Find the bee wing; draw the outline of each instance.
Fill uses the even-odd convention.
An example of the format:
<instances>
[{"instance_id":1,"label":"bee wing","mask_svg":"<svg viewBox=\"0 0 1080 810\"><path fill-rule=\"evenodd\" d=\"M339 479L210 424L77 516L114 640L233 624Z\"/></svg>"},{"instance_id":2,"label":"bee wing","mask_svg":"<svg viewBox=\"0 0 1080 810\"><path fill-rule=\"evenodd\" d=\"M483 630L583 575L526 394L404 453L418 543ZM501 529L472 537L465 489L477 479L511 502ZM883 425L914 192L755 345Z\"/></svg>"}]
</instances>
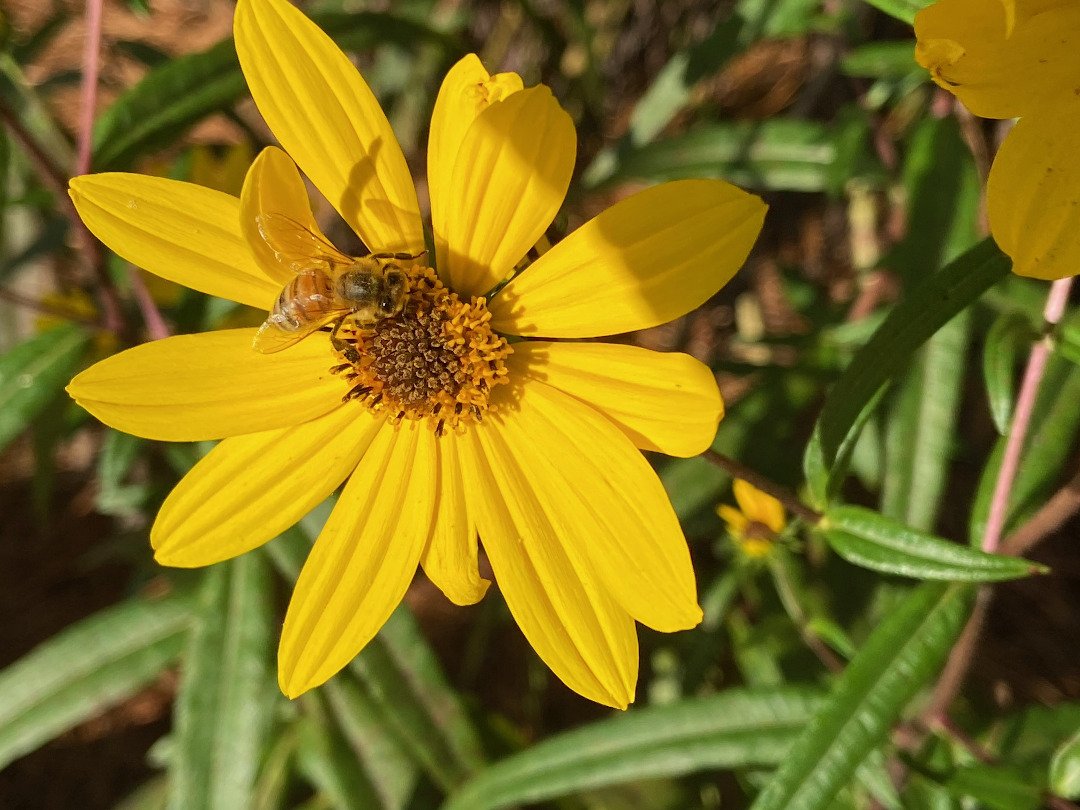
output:
<instances>
[{"instance_id":1,"label":"bee wing","mask_svg":"<svg viewBox=\"0 0 1080 810\"><path fill-rule=\"evenodd\" d=\"M296 344L312 333L349 314L351 309L341 309L328 312L322 317L309 323L302 324L299 329L292 331L287 331L280 328L269 319L262 324L253 339L253 349L261 353L268 354L279 352Z\"/></svg>"},{"instance_id":2,"label":"bee wing","mask_svg":"<svg viewBox=\"0 0 1080 810\"><path fill-rule=\"evenodd\" d=\"M260 234L265 243L273 250L278 260L291 267L294 272L298 272L311 264L312 260L320 260L332 265L340 263L348 264L353 261L350 257L340 252L320 234L289 216L277 213L264 213L256 216L256 223Z\"/></svg>"}]
</instances>

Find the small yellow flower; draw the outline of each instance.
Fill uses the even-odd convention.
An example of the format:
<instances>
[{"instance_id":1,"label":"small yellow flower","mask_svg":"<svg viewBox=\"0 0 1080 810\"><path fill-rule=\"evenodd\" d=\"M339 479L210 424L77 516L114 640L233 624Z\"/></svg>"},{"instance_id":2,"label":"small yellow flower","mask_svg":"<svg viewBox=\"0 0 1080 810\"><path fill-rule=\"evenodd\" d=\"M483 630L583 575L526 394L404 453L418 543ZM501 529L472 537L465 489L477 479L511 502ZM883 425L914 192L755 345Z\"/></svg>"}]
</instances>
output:
<instances>
[{"instance_id":1,"label":"small yellow flower","mask_svg":"<svg viewBox=\"0 0 1080 810\"><path fill-rule=\"evenodd\" d=\"M717 513L725 522L729 532L740 549L747 557L762 558L768 555L774 546L775 539L786 526L785 511L780 501L756 488L746 481L737 478L732 486L738 509L725 505L717 506Z\"/></svg>"},{"instance_id":2,"label":"small yellow flower","mask_svg":"<svg viewBox=\"0 0 1080 810\"><path fill-rule=\"evenodd\" d=\"M988 212L992 234L1000 248L1012 258L1014 273L1042 279L1056 279L1080 273L1080 116L1080 5L1073 0L943 0L919 12L915 20L917 61L929 70L935 82L956 95L974 114L988 118L1021 118L997 153L987 182Z\"/></svg>"},{"instance_id":3,"label":"small yellow flower","mask_svg":"<svg viewBox=\"0 0 1080 810\"><path fill-rule=\"evenodd\" d=\"M410 267L406 309L366 331L346 326L338 347L321 331L276 354L252 351L253 328L178 336L137 347L82 372L68 388L77 401L110 426L160 441L222 440L178 485L163 505L150 535L159 563L184 567L203 566L241 554L280 534L348 480L296 583L279 647L279 682L290 697L325 682L358 653L398 605L419 566L454 603L475 604L490 584L478 575L478 536L515 620L541 657L569 687L600 703L623 708L634 698L638 659L635 620L666 633L700 622L693 569L679 524L660 482L638 448L680 456L696 455L710 444L723 407L711 370L687 355L657 353L628 345L560 340L626 332L665 322L701 304L729 279L744 261L763 223L764 203L721 181L690 180L654 187L622 202L585 224L489 297L543 234L563 202L575 161L576 137L570 119L544 85L525 89L516 74L489 75L473 55L451 69L436 99L427 154L437 268ZM141 267L199 290L267 310L299 270L286 254L270 250L259 228L274 213L317 231L297 164L373 252L423 254L424 234L411 174L386 118L360 74L325 34L285 0L239 0L235 20L236 49L255 102L285 151L270 146L254 161L239 199L194 185L138 175L102 174L72 180L72 196L87 226L116 252Z\"/></svg>"}]
</instances>

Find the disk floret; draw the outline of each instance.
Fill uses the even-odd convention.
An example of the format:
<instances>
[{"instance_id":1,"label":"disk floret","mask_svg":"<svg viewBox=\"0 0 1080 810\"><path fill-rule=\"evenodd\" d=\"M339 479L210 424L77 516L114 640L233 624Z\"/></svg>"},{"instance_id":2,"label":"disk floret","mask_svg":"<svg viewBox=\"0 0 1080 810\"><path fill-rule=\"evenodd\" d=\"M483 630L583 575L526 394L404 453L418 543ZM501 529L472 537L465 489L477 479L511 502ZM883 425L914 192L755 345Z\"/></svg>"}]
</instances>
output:
<instances>
[{"instance_id":1,"label":"disk floret","mask_svg":"<svg viewBox=\"0 0 1080 810\"><path fill-rule=\"evenodd\" d=\"M374 411L386 413L394 424L403 419L428 419L440 435L448 428L459 431L472 422L480 422L490 407L491 390L507 381L505 359L513 349L490 327L491 315L483 297L464 302L444 286L430 267L409 268L407 300L401 313L365 329L349 321L339 331L333 348L342 362L331 369L351 385L344 399L359 401Z\"/></svg>"}]
</instances>

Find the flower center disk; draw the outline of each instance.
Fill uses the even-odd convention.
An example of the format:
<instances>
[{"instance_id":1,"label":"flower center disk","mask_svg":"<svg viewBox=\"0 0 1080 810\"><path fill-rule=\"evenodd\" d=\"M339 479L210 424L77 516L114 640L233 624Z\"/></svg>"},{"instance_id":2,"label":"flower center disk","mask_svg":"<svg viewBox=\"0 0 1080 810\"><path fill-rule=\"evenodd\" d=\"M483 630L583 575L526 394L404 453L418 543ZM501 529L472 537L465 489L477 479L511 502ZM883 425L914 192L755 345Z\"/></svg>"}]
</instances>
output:
<instances>
[{"instance_id":1,"label":"flower center disk","mask_svg":"<svg viewBox=\"0 0 1080 810\"><path fill-rule=\"evenodd\" d=\"M408 288L405 305L398 315L365 328L348 319L339 331L335 353L341 362L330 370L348 381L350 388L343 400L356 400L375 412L387 414L394 424L404 419L428 419L440 436L446 427L461 432L468 424L481 421L490 407L491 390L507 381L505 359L512 351L504 339L490 328L491 315L483 297L464 302L444 286L430 267L406 268Z\"/></svg>"}]
</instances>

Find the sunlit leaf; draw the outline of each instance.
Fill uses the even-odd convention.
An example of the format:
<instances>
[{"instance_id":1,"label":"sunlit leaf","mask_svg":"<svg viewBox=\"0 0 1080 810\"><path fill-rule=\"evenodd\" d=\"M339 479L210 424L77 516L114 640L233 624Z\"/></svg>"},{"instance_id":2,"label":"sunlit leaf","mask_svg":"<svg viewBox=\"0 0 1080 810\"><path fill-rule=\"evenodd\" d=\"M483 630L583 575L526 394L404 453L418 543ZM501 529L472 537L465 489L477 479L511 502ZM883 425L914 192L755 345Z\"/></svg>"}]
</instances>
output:
<instances>
[{"instance_id":1,"label":"sunlit leaf","mask_svg":"<svg viewBox=\"0 0 1080 810\"><path fill-rule=\"evenodd\" d=\"M1054 753L1051 763L1049 775L1050 788L1056 795L1071 799L1080 798L1080 730L1062 744Z\"/></svg>"},{"instance_id":2,"label":"sunlit leaf","mask_svg":"<svg viewBox=\"0 0 1080 810\"><path fill-rule=\"evenodd\" d=\"M772 765L781 761L794 735L804 726L819 701L816 692L783 688L759 692L733 688L712 697L685 700L671 705L632 710L602 722L555 736L486 769L451 797L442 810L482 810L536 802L619 782L689 773L697 770Z\"/></svg>"},{"instance_id":3,"label":"sunlit leaf","mask_svg":"<svg viewBox=\"0 0 1080 810\"><path fill-rule=\"evenodd\" d=\"M895 307L873 338L858 353L831 391L820 417L822 452L827 465L833 462L842 443L864 407L885 383L904 367L914 351L957 314L977 299L984 292L1007 275L1011 267L1011 261L988 239L973 248L939 272L928 277Z\"/></svg>"},{"instance_id":4,"label":"sunlit leaf","mask_svg":"<svg viewBox=\"0 0 1080 810\"><path fill-rule=\"evenodd\" d=\"M1019 578L1046 571L1046 567L1019 558L989 554L918 531L871 510L855 506L841 506L829 511L820 527L829 543L841 556L854 564L885 573L916 578L966 582L999 581Z\"/></svg>"},{"instance_id":5,"label":"sunlit leaf","mask_svg":"<svg viewBox=\"0 0 1080 810\"><path fill-rule=\"evenodd\" d=\"M313 787L331 800L331 806L340 810L383 810L384 806L367 774L352 752L326 707L318 691L312 691L302 697L307 716L301 720L299 742L296 754L299 767Z\"/></svg>"},{"instance_id":6,"label":"sunlit leaf","mask_svg":"<svg viewBox=\"0 0 1080 810\"><path fill-rule=\"evenodd\" d=\"M183 662L176 711L170 763L170 807L174 810L225 810L249 805L271 716L272 702L278 695L272 669L273 619L269 565L258 552L207 568L198 605L198 615Z\"/></svg>"},{"instance_id":7,"label":"sunlit leaf","mask_svg":"<svg viewBox=\"0 0 1080 810\"><path fill-rule=\"evenodd\" d=\"M70 380L81 359L90 335L85 329L74 325L65 325L39 334L18 345L0 358L0 451L14 439L63 388Z\"/></svg>"},{"instance_id":8,"label":"sunlit leaf","mask_svg":"<svg viewBox=\"0 0 1080 810\"><path fill-rule=\"evenodd\" d=\"M188 127L210 114L228 108L245 94L246 90L233 42L230 38L205 51L176 58L151 71L136 85L121 95L97 120L94 131L94 166L97 170L124 168L141 154L166 145ZM454 55L460 46L448 38L419 23L376 12L313 14L312 18L343 48L357 50L393 42L413 50L422 43L441 45L446 55Z\"/></svg>"},{"instance_id":9,"label":"sunlit leaf","mask_svg":"<svg viewBox=\"0 0 1080 810\"><path fill-rule=\"evenodd\" d=\"M465 713L458 696L447 683L437 659L405 605L401 605L379 633L349 665L371 703L381 711L379 722L422 767L435 782L448 789L460 783L483 763L483 755L478 735ZM271 543L268 550L279 569L292 579L296 577L310 548L311 538L321 521L305 519L300 526L286 533Z\"/></svg>"},{"instance_id":10,"label":"sunlit leaf","mask_svg":"<svg viewBox=\"0 0 1080 810\"><path fill-rule=\"evenodd\" d=\"M899 608L878 625L846 669L823 706L800 735L773 778L752 806L752 810L824 810L851 779L860 763L883 742L905 706L928 681L935 676L968 617L972 592L968 586L925 583L908 596Z\"/></svg>"},{"instance_id":11,"label":"sunlit leaf","mask_svg":"<svg viewBox=\"0 0 1080 810\"><path fill-rule=\"evenodd\" d=\"M828 187L829 169L835 159L836 151L828 128L816 122L776 118L758 122L741 122L709 125L632 150L623 156L616 170L601 181L606 184L633 179L656 182L693 177L718 177L750 189L805 191L820 191Z\"/></svg>"},{"instance_id":12,"label":"sunlit leaf","mask_svg":"<svg viewBox=\"0 0 1080 810\"><path fill-rule=\"evenodd\" d=\"M0 767L129 696L153 680L179 656L192 615L189 598L171 597L154 601L140 599L127 601L106 609L67 627L0 673Z\"/></svg>"}]
</instances>

